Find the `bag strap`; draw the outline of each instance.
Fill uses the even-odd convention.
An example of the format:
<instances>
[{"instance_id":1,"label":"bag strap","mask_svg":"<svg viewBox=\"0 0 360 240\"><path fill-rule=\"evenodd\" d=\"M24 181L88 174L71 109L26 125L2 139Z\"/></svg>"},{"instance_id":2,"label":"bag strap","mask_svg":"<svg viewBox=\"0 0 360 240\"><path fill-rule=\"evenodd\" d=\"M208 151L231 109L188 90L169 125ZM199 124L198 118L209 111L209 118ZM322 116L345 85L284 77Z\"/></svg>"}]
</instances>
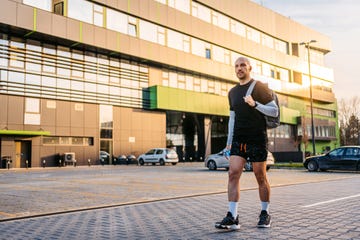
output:
<instances>
[{"instance_id":1,"label":"bag strap","mask_svg":"<svg viewBox=\"0 0 360 240\"><path fill-rule=\"evenodd\" d=\"M253 80L253 81L250 85L246 93L246 97L247 96L251 95L253 90L255 86L257 81L255 80Z\"/></svg>"}]
</instances>

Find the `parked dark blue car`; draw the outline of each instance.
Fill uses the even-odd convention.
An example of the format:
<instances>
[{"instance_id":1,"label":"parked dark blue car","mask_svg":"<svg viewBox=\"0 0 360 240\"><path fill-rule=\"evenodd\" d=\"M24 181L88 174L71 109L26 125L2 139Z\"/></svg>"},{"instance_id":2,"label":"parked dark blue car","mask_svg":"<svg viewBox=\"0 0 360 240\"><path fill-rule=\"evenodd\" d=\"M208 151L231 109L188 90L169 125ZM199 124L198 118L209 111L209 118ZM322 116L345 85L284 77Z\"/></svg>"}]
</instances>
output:
<instances>
[{"instance_id":1,"label":"parked dark blue car","mask_svg":"<svg viewBox=\"0 0 360 240\"><path fill-rule=\"evenodd\" d=\"M307 157L304 162L304 167L310 171L314 171L339 170L360 171L360 146L344 146L335 149L325 154L316 156Z\"/></svg>"}]
</instances>

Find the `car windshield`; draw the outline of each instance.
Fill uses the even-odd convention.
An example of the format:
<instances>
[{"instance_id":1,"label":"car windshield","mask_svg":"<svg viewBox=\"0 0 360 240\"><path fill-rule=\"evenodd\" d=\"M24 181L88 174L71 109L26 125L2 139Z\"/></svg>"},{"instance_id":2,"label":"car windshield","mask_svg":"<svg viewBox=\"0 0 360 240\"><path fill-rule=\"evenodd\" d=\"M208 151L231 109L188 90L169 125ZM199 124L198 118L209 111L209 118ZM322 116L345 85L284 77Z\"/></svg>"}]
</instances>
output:
<instances>
[{"instance_id":1,"label":"car windshield","mask_svg":"<svg viewBox=\"0 0 360 240\"><path fill-rule=\"evenodd\" d=\"M343 155L344 149L340 148L338 149L336 149L330 152L329 151L329 156L332 157L339 157Z\"/></svg>"},{"instance_id":2,"label":"car windshield","mask_svg":"<svg viewBox=\"0 0 360 240\"><path fill-rule=\"evenodd\" d=\"M156 149L152 149L150 150L145 154L148 155L154 154Z\"/></svg>"}]
</instances>

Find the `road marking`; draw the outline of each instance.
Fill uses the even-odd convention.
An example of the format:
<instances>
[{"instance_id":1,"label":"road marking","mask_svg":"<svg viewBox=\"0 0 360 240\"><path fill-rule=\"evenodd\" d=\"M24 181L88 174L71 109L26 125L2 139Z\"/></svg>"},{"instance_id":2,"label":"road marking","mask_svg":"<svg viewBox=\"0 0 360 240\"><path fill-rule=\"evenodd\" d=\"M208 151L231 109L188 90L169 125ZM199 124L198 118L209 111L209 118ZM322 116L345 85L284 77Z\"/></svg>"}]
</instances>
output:
<instances>
[{"instance_id":1,"label":"road marking","mask_svg":"<svg viewBox=\"0 0 360 240\"><path fill-rule=\"evenodd\" d=\"M306 207L311 207L323 204L334 202L343 200L353 198L360 197L360 194L356 194L358 195L354 195L346 197L334 199L326 201L320 202L313 204L303 206L301 207L308 208Z\"/></svg>"}]
</instances>

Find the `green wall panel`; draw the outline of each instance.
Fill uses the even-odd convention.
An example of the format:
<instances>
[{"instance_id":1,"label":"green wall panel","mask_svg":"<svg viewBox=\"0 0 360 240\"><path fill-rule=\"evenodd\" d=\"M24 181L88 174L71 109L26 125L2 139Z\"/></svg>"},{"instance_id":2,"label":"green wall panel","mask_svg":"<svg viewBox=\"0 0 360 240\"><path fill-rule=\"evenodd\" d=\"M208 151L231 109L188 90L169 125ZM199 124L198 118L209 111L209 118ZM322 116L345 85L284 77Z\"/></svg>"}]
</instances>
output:
<instances>
[{"instance_id":1,"label":"green wall panel","mask_svg":"<svg viewBox=\"0 0 360 240\"><path fill-rule=\"evenodd\" d=\"M285 106L281 106L280 109L280 113L281 113L280 117L280 121L283 123L292 124L296 125L297 123L297 117L301 116L300 111L284 107Z\"/></svg>"},{"instance_id":2,"label":"green wall panel","mask_svg":"<svg viewBox=\"0 0 360 240\"><path fill-rule=\"evenodd\" d=\"M229 114L228 100L227 97L212 94L202 93L173 88L161 86L153 86L149 88L150 92L150 108L154 109L173 110L178 111L193 112L207 114L224 116L228 116Z\"/></svg>"},{"instance_id":3,"label":"green wall panel","mask_svg":"<svg viewBox=\"0 0 360 240\"><path fill-rule=\"evenodd\" d=\"M19 135L36 136L42 136L42 135L46 136L50 135L50 132L46 131L29 131L13 130L0 130L0 135Z\"/></svg>"}]
</instances>

